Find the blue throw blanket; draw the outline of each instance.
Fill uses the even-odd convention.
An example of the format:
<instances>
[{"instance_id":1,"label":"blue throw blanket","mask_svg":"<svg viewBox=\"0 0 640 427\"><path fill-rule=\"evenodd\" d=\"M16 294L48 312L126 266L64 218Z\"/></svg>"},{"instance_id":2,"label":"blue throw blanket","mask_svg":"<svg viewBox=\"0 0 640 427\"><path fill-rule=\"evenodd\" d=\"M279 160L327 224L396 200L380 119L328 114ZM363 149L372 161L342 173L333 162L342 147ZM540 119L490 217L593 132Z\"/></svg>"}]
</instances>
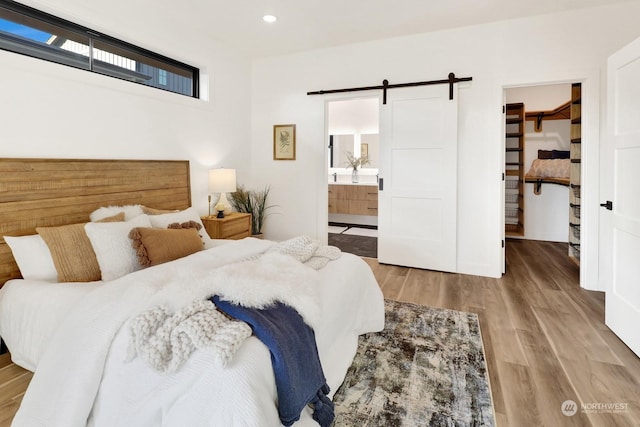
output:
<instances>
[{"instance_id":1,"label":"blue throw blanket","mask_svg":"<svg viewBox=\"0 0 640 427\"><path fill-rule=\"evenodd\" d=\"M211 298L217 308L232 317L248 323L256 336L269 348L277 387L279 417L284 426L290 426L299 419L302 411L307 404L311 404L314 409L313 418L323 427L330 427L334 417L333 403L327 396L329 389L320 363L313 329L306 325L300 315L292 308L280 303L263 310L240 306L221 300L217 295Z\"/></svg>"}]
</instances>

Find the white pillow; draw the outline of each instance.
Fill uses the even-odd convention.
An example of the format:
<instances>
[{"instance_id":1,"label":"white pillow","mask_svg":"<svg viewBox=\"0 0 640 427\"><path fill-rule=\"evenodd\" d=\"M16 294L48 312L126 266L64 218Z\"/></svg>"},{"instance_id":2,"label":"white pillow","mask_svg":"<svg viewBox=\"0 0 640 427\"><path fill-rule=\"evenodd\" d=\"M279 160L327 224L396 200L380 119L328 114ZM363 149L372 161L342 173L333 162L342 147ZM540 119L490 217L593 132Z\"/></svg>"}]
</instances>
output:
<instances>
[{"instance_id":1,"label":"white pillow","mask_svg":"<svg viewBox=\"0 0 640 427\"><path fill-rule=\"evenodd\" d=\"M16 237L12 236L3 236L11 250L22 275L24 279L45 281L50 282L57 282L57 273L49 248L40 235L32 235Z\"/></svg>"},{"instance_id":2,"label":"white pillow","mask_svg":"<svg viewBox=\"0 0 640 427\"><path fill-rule=\"evenodd\" d=\"M212 240L206 231L198 213L192 206L182 211L156 215L150 215L149 218L153 227L158 228L167 228L169 224L176 223L182 223L190 221L195 221L201 225L201 229L198 231L204 244L207 245Z\"/></svg>"},{"instance_id":3,"label":"white pillow","mask_svg":"<svg viewBox=\"0 0 640 427\"><path fill-rule=\"evenodd\" d=\"M85 224L85 230L94 250L100 268L103 281L107 281L114 280L118 278L141 268L135 251L128 236L130 230L136 227L152 227L147 215L139 215L131 220L124 222L96 223L92 222Z\"/></svg>"},{"instance_id":4,"label":"white pillow","mask_svg":"<svg viewBox=\"0 0 640 427\"><path fill-rule=\"evenodd\" d=\"M125 215L125 222L143 214L144 213L141 205L137 205L113 206L103 207L99 208L90 214L90 221L95 222L101 220L105 218L113 216L124 211Z\"/></svg>"}]
</instances>

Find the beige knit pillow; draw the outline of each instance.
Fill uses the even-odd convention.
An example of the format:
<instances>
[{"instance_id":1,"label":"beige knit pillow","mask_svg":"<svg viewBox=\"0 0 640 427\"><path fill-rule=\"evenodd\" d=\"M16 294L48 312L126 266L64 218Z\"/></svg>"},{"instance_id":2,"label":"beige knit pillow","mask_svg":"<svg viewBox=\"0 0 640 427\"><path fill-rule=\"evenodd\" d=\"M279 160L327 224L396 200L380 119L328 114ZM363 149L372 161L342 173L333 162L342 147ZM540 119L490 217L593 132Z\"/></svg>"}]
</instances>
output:
<instances>
[{"instance_id":1,"label":"beige knit pillow","mask_svg":"<svg viewBox=\"0 0 640 427\"><path fill-rule=\"evenodd\" d=\"M36 232L41 236L49 248L58 276L58 282L86 282L97 281L101 279L101 274L98 262L91 244L85 232L84 223L80 223L56 227L40 227L36 228Z\"/></svg>"},{"instance_id":2,"label":"beige knit pillow","mask_svg":"<svg viewBox=\"0 0 640 427\"><path fill-rule=\"evenodd\" d=\"M35 230L43 239L49 248L57 273L58 282L88 282L101 280L101 271L94 250L84 228L84 223L54 227L39 227ZM122 212L96 222L115 222L124 221L125 214Z\"/></svg>"},{"instance_id":3,"label":"beige knit pillow","mask_svg":"<svg viewBox=\"0 0 640 427\"><path fill-rule=\"evenodd\" d=\"M102 223L115 222L121 222L125 221L125 214L124 212L120 212L120 213L95 221L96 222Z\"/></svg>"},{"instance_id":4,"label":"beige knit pillow","mask_svg":"<svg viewBox=\"0 0 640 427\"><path fill-rule=\"evenodd\" d=\"M143 205L142 207L141 205L142 211L143 213L149 215L159 215L169 213L174 213L179 211L177 210L171 210L157 209L149 207Z\"/></svg>"},{"instance_id":5,"label":"beige knit pillow","mask_svg":"<svg viewBox=\"0 0 640 427\"><path fill-rule=\"evenodd\" d=\"M166 229L146 228L138 227L130 230L129 237L132 241L132 245L136 250L136 254L141 265L146 266L151 266L163 263L184 257L199 251L203 249L202 241L196 228Z\"/></svg>"}]
</instances>

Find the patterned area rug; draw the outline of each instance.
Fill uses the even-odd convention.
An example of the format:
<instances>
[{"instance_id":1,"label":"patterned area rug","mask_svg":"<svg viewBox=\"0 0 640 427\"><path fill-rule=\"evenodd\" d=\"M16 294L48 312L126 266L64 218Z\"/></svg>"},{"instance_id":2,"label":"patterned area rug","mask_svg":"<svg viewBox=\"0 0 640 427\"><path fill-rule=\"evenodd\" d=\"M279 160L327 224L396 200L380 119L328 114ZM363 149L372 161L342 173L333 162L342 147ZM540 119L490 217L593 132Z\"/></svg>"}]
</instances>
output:
<instances>
[{"instance_id":1,"label":"patterned area rug","mask_svg":"<svg viewBox=\"0 0 640 427\"><path fill-rule=\"evenodd\" d=\"M436 427L495 426L495 422L477 314L428 307L386 300L386 323L384 331L360 337L358 352L344 382L333 398L336 408L335 427L352 427L431 426Z\"/></svg>"}]
</instances>

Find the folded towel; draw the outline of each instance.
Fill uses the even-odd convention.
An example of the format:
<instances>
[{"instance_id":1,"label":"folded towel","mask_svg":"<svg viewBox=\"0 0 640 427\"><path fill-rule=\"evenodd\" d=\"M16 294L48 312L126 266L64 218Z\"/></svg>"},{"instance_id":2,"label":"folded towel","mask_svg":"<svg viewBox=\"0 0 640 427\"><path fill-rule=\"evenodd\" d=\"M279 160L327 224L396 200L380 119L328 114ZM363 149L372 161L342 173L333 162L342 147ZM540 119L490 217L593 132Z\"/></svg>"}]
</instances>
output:
<instances>
[{"instance_id":1,"label":"folded towel","mask_svg":"<svg viewBox=\"0 0 640 427\"><path fill-rule=\"evenodd\" d=\"M309 403L314 409L313 418L323 427L330 427L334 417L333 404L327 395L329 391L319 358L313 329L306 324L301 317L293 308L281 303L262 309L248 308L222 300L216 295L212 299L218 309L237 319L249 323L255 336L269 348L277 387L279 417L284 426L290 426L299 419L302 411Z\"/></svg>"}]
</instances>

